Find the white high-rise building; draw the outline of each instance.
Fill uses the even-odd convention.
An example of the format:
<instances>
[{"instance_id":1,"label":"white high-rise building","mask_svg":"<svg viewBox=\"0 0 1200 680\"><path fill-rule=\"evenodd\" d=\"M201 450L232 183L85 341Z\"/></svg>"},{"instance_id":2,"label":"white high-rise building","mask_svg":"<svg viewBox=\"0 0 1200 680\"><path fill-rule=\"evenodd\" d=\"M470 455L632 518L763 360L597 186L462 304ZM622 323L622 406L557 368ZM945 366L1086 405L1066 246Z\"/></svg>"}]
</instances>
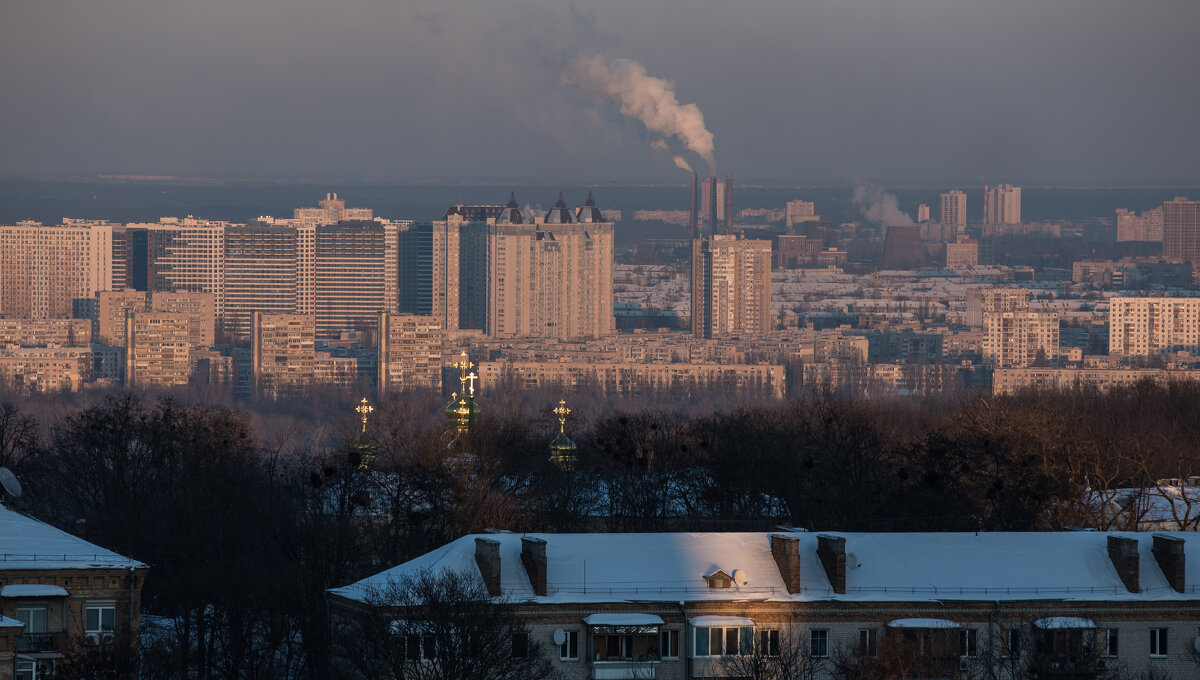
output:
<instances>
[{"instance_id":1,"label":"white high-rise building","mask_svg":"<svg viewBox=\"0 0 1200 680\"><path fill-rule=\"evenodd\" d=\"M1059 347L1059 315L1055 312L1027 311L984 312L984 327L986 335L983 348L983 355L986 362L994 367L1026 367L1036 365L1039 360L1048 360L1057 356Z\"/></svg>"},{"instance_id":2,"label":"white high-rise building","mask_svg":"<svg viewBox=\"0 0 1200 680\"><path fill-rule=\"evenodd\" d=\"M985 185L984 210L984 224L1021 224L1021 188L1004 183L990 189Z\"/></svg>"},{"instance_id":3,"label":"white high-rise building","mask_svg":"<svg viewBox=\"0 0 1200 680\"><path fill-rule=\"evenodd\" d=\"M107 222L65 219L61 225L45 225L35 222L22 222L16 225L0 226L0 313L7 317L32 319L71 318L74 299L94 297L98 292L112 289L112 247L113 225Z\"/></svg>"},{"instance_id":4,"label":"white high-rise building","mask_svg":"<svg viewBox=\"0 0 1200 680\"><path fill-rule=\"evenodd\" d=\"M1110 329L1109 350L1111 355L1144 356L1174 351L1200 352L1200 297L1115 297L1110 300Z\"/></svg>"}]
</instances>

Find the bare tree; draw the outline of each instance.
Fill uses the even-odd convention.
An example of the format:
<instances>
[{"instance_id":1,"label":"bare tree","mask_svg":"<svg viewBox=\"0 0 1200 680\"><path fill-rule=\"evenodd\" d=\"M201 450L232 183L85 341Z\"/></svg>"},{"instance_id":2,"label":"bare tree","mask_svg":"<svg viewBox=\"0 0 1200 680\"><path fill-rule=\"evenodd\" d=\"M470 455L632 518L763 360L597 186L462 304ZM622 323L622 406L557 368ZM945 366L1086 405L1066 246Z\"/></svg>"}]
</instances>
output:
<instances>
[{"instance_id":1,"label":"bare tree","mask_svg":"<svg viewBox=\"0 0 1200 680\"><path fill-rule=\"evenodd\" d=\"M366 609L335 620L336 664L339 676L353 676L368 680L545 680L553 676L549 661L541 655L541 649L504 601L491 598L480 582L464 573L449 571L435 574L428 573L386 585L369 594Z\"/></svg>"},{"instance_id":2,"label":"bare tree","mask_svg":"<svg viewBox=\"0 0 1200 680\"><path fill-rule=\"evenodd\" d=\"M752 654L724 656L721 665L724 676L756 680L813 680L824 671L824 659L812 656L808 642L800 633L788 635L782 630L759 630Z\"/></svg>"}]
</instances>

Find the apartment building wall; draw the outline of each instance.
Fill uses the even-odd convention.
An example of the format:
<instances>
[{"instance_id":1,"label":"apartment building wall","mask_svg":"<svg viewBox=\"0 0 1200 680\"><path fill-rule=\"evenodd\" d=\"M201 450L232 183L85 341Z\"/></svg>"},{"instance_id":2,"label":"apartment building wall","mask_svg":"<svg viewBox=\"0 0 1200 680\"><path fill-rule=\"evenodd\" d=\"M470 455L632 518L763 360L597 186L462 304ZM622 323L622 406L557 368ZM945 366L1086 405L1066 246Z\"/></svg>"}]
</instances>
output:
<instances>
[{"instance_id":1,"label":"apartment building wall","mask_svg":"<svg viewBox=\"0 0 1200 680\"><path fill-rule=\"evenodd\" d=\"M314 380L316 360L315 344L316 322L314 316L291 314L266 314L256 311L252 316L251 347L251 378L253 392L276 398L305 391Z\"/></svg>"},{"instance_id":2,"label":"apartment building wall","mask_svg":"<svg viewBox=\"0 0 1200 680\"><path fill-rule=\"evenodd\" d=\"M39 347L0 349L0 382L6 388L18 393L32 392L41 393L65 391L72 392L79 391L84 383L89 382L92 376L92 351L86 347L65 347Z\"/></svg>"},{"instance_id":3,"label":"apartment building wall","mask_svg":"<svg viewBox=\"0 0 1200 680\"><path fill-rule=\"evenodd\" d=\"M234 225L224 222L189 218L164 218L157 223L128 226L146 229L147 234L148 272L148 290L164 292L203 292L214 296L214 314L219 317L224 316L225 288L225 231Z\"/></svg>"},{"instance_id":4,"label":"apartment building wall","mask_svg":"<svg viewBox=\"0 0 1200 680\"><path fill-rule=\"evenodd\" d=\"M440 391L444 333L439 319L432 316L381 313L379 317L377 371L377 392L381 397L390 392L415 388L429 388Z\"/></svg>"},{"instance_id":5,"label":"apartment building wall","mask_svg":"<svg viewBox=\"0 0 1200 680\"><path fill-rule=\"evenodd\" d=\"M1200 354L1200 298L1164 297L1115 297L1110 300L1109 351L1111 355L1144 356L1170 351L1186 351Z\"/></svg>"},{"instance_id":6,"label":"apartment building wall","mask_svg":"<svg viewBox=\"0 0 1200 680\"><path fill-rule=\"evenodd\" d=\"M302 293L301 288L301 239L299 229L289 225L251 223L247 225L227 228L225 240L225 311L223 321L223 330L235 338L248 338L251 331L251 315L255 312L274 314L300 313Z\"/></svg>"},{"instance_id":7,"label":"apartment building wall","mask_svg":"<svg viewBox=\"0 0 1200 680\"><path fill-rule=\"evenodd\" d=\"M156 312L131 312L127 317L125 354L126 364L125 377L127 385L133 387L174 387L187 385L191 374L189 319L187 314Z\"/></svg>"},{"instance_id":8,"label":"apartment building wall","mask_svg":"<svg viewBox=\"0 0 1200 680\"><path fill-rule=\"evenodd\" d=\"M1059 338L1059 315L1055 312L1004 312L983 312L986 337L983 347L984 361L996 367L1025 367L1035 365L1039 360L1044 361L1058 356Z\"/></svg>"},{"instance_id":9,"label":"apartment building wall","mask_svg":"<svg viewBox=\"0 0 1200 680\"><path fill-rule=\"evenodd\" d=\"M74 299L94 297L99 291L112 289L112 241L113 225L104 221L68 220L59 225L44 225L34 222L0 226L0 315L27 319L71 318Z\"/></svg>"},{"instance_id":10,"label":"apartment building wall","mask_svg":"<svg viewBox=\"0 0 1200 680\"><path fill-rule=\"evenodd\" d=\"M734 333L762 334L772 329L771 302L771 242L764 240L747 240L725 235L717 235L712 238L693 241L692 260L692 299L691 326L693 335L711 337Z\"/></svg>"},{"instance_id":11,"label":"apartment building wall","mask_svg":"<svg viewBox=\"0 0 1200 680\"><path fill-rule=\"evenodd\" d=\"M86 347L90 344L92 336L92 325L89 319L38 319L0 318L0 346L16 345L24 347L52 346L75 347Z\"/></svg>"}]
</instances>

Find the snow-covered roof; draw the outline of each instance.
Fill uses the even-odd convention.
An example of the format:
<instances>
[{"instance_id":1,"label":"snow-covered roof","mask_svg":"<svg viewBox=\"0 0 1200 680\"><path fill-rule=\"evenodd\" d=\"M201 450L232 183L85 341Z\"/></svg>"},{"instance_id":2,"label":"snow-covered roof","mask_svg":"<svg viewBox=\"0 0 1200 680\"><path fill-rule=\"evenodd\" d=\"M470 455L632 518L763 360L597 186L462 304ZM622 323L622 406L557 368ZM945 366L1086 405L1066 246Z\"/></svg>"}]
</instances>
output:
<instances>
[{"instance_id":1,"label":"snow-covered roof","mask_svg":"<svg viewBox=\"0 0 1200 680\"><path fill-rule=\"evenodd\" d=\"M0 616L0 628L11 628L22 627L25 625L22 621L4 616Z\"/></svg>"},{"instance_id":2,"label":"snow-covered roof","mask_svg":"<svg viewBox=\"0 0 1200 680\"><path fill-rule=\"evenodd\" d=\"M752 627L755 625L753 620L745 617L727 616L703 616L693 617L689 619L690 625L697 627Z\"/></svg>"},{"instance_id":3,"label":"snow-covered roof","mask_svg":"<svg viewBox=\"0 0 1200 680\"><path fill-rule=\"evenodd\" d=\"M142 563L95 545L49 525L0 505L0 570L112 568L146 567Z\"/></svg>"},{"instance_id":4,"label":"snow-covered roof","mask_svg":"<svg viewBox=\"0 0 1200 680\"><path fill-rule=\"evenodd\" d=\"M961 624L949 620L933 618L902 618L890 621L887 625L892 628L931 629L945 629L960 628Z\"/></svg>"},{"instance_id":5,"label":"snow-covered roof","mask_svg":"<svg viewBox=\"0 0 1200 680\"><path fill-rule=\"evenodd\" d=\"M1186 593L1173 591L1151 553L1153 541L1150 532L894 533L834 533L845 540L845 551L855 555L857 565L847 569L845 594L835 593L817 556L818 535L806 532L787 533L799 542L800 592L789 593L772 556L769 533L527 534L547 542L547 590L545 596L535 596L520 558L521 534L489 534L481 536L500 543L502 593L510 602L589 603L708 601L815 601L1046 600L1143 601L1200 599L1200 539L1195 533L1166 533L1186 541ZM369 602L371 593L384 591L389 584L443 570L459 571L482 582L475 560L475 535L465 536L413 560L331 592L350 599ZM1137 540L1140 557L1140 589L1136 594L1127 591L1106 550L1109 535ZM746 585L710 589L702 576L716 569L742 569L749 577Z\"/></svg>"},{"instance_id":6,"label":"snow-covered roof","mask_svg":"<svg viewBox=\"0 0 1200 680\"><path fill-rule=\"evenodd\" d=\"M1091 629L1096 628L1095 622L1089 619L1074 617L1048 617L1034 621L1033 625L1040 629Z\"/></svg>"},{"instance_id":7,"label":"snow-covered roof","mask_svg":"<svg viewBox=\"0 0 1200 680\"><path fill-rule=\"evenodd\" d=\"M65 597L69 595L68 591L62 587L53 585L37 584L14 584L3 586L0 590L0 598L39 597Z\"/></svg>"},{"instance_id":8,"label":"snow-covered roof","mask_svg":"<svg viewBox=\"0 0 1200 680\"><path fill-rule=\"evenodd\" d=\"M603 614L593 614L583 619L584 624L596 626L639 626L662 625L664 622L662 618L656 615L637 613L605 613Z\"/></svg>"}]
</instances>

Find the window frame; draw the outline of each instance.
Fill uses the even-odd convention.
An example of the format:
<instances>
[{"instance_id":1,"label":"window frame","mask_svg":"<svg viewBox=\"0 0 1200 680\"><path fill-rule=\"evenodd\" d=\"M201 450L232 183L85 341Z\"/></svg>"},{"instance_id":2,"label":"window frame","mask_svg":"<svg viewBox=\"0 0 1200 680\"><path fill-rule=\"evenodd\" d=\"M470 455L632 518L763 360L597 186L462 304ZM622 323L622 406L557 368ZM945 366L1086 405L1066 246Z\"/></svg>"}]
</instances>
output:
<instances>
[{"instance_id":1,"label":"window frame","mask_svg":"<svg viewBox=\"0 0 1200 680\"><path fill-rule=\"evenodd\" d=\"M14 612L14 618L23 622L25 626L22 630L23 634L31 633L36 634L43 634L49 632L48 628L49 622L48 607L44 605L23 605L15 607ZM34 630L34 624L32 615L28 620L22 618L22 612L40 613L42 626L41 630Z\"/></svg>"},{"instance_id":2,"label":"window frame","mask_svg":"<svg viewBox=\"0 0 1200 680\"><path fill-rule=\"evenodd\" d=\"M750 626L694 626L692 658L721 658L735 656L748 656L753 654L755 638L754 633L756 627ZM731 634L736 636L736 650L732 652L727 651ZM702 635L706 638L705 646L708 654L699 654L700 639ZM716 640L720 642L721 648L717 654L713 653L713 644Z\"/></svg>"},{"instance_id":3,"label":"window frame","mask_svg":"<svg viewBox=\"0 0 1200 680\"><path fill-rule=\"evenodd\" d=\"M1005 653L1003 658L1010 659L1019 659L1021 655L1021 649L1022 632L1020 628L1007 628L1002 630L1002 641Z\"/></svg>"},{"instance_id":4,"label":"window frame","mask_svg":"<svg viewBox=\"0 0 1200 680\"><path fill-rule=\"evenodd\" d=\"M1098 650L1098 656L1102 658L1119 658L1119 645L1120 637L1118 628L1099 628L1096 634L1095 643Z\"/></svg>"},{"instance_id":5,"label":"window frame","mask_svg":"<svg viewBox=\"0 0 1200 680\"><path fill-rule=\"evenodd\" d=\"M873 628L860 628L858 631L858 646L859 652L863 657L874 658L878 656L878 630Z\"/></svg>"},{"instance_id":6,"label":"window frame","mask_svg":"<svg viewBox=\"0 0 1200 680\"><path fill-rule=\"evenodd\" d=\"M116 603L113 601L90 601L85 603L84 610L84 631L85 635L102 635L106 634L111 635L115 634L116 628ZM104 628L104 612L111 612L112 624L109 628ZM92 628L90 620L92 610L97 612L97 628Z\"/></svg>"},{"instance_id":7,"label":"window frame","mask_svg":"<svg viewBox=\"0 0 1200 680\"><path fill-rule=\"evenodd\" d=\"M659 653L660 659L680 659L679 643L681 631L674 629L662 629L660 632L660 648Z\"/></svg>"},{"instance_id":8,"label":"window frame","mask_svg":"<svg viewBox=\"0 0 1200 680\"><path fill-rule=\"evenodd\" d=\"M959 650L961 658L974 658L979 655L978 644L978 629L972 628L961 628L959 638Z\"/></svg>"},{"instance_id":9,"label":"window frame","mask_svg":"<svg viewBox=\"0 0 1200 680\"><path fill-rule=\"evenodd\" d=\"M511 635L510 646L510 658L515 659L525 659L530 657L530 634L526 631L513 631Z\"/></svg>"},{"instance_id":10,"label":"window frame","mask_svg":"<svg viewBox=\"0 0 1200 680\"><path fill-rule=\"evenodd\" d=\"M563 643L559 647L559 661L576 661L580 660L579 635L579 630L564 630L565 638ZM573 642L574 656L570 655Z\"/></svg>"},{"instance_id":11,"label":"window frame","mask_svg":"<svg viewBox=\"0 0 1200 680\"><path fill-rule=\"evenodd\" d=\"M756 629L759 647L758 654L764 657L771 658L777 658L781 656L781 631L777 628L765 628L761 629Z\"/></svg>"},{"instance_id":12,"label":"window frame","mask_svg":"<svg viewBox=\"0 0 1200 680\"><path fill-rule=\"evenodd\" d=\"M1165 627L1155 627L1149 629L1150 635L1149 637L1150 649L1149 657L1153 658L1167 658L1169 655L1169 629Z\"/></svg>"},{"instance_id":13,"label":"window frame","mask_svg":"<svg viewBox=\"0 0 1200 680\"><path fill-rule=\"evenodd\" d=\"M811 658L829 658L829 629L810 629L810 646L809 650ZM817 653L816 647L819 639L821 646L820 653Z\"/></svg>"}]
</instances>

